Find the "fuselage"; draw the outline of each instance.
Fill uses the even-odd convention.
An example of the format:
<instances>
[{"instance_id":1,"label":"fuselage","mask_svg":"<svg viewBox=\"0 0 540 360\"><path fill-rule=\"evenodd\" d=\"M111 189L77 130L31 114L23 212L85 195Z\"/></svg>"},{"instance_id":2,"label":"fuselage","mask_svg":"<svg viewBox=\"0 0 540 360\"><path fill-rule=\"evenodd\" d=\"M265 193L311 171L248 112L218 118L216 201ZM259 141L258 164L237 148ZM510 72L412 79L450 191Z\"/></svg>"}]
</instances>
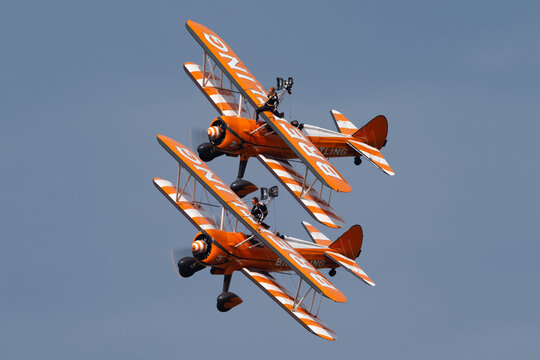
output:
<instances>
[{"instance_id":1,"label":"fuselage","mask_svg":"<svg viewBox=\"0 0 540 360\"><path fill-rule=\"evenodd\" d=\"M195 258L203 265L219 269L218 273L231 273L244 267L258 270L276 272L292 270L287 264L273 252L262 244L259 244L255 239L247 240L248 235L238 232L231 232L219 230L206 230L212 239L208 239L204 234L200 233L195 237L194 242L201 239L207 242L208 248L205 253L198 256L194 253ZM316 268L334 268L338 266L324 255L325 251L329 250L328 247L309 242L299 239L289 237L285 237L285 241L299 253L303 257Z\"/></svg>"},{"instance_id":2,"label":"fuselage","mask_svg":"<svg viewBox=\"0 0 540 360\"><path fill-rule=\"evenodd\" d=\"M245 118L228 116L220 116L213 121L210 127L217 126L221 128L222 132L220 137L216 139L210 139L212 144L223 152L234 155L240 155L247 158L262 154L281 159L289 159L296 158L296 155L278 135L274 133L270 126L266 126L262 123L258 123L254 120ZM325 157L339 157L356 156L359 154L346 143L349 140L355 140L352 136L311 125L304 125L302 131L308 138L319 150Z\"/></svg>"}]
</instances>

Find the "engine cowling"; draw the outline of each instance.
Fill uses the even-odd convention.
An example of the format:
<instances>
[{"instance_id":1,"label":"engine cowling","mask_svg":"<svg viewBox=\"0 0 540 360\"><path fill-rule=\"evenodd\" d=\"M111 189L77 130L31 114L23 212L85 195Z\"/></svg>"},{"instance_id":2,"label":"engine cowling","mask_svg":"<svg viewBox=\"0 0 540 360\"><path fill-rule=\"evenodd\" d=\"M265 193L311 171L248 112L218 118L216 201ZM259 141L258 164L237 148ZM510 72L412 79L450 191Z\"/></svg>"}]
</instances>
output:
<instances>
[{"instance_id":1,"label":"engine cowling","mask_svg":"<svg viewBox=\"0 0 540 360\"><path fill-rule=\"evenodd\" d=\"M194 258L200 263L209 266L218 266L224 264L228 261L228 257L227 253L214 244L209 236L200 232L195 237L192 243L192 253Z\"/></svg>"},{"instance_id":2,"label":"engine cowling","mask_svg":"<svg viewBox=\"0 0 540 360\"><path fill-rule=\"evenodd\" d=\"M215 119L207 130L210 143L214 145L218 149L226 152L229 151L233 151L239 149L242 145L243 141L235 133L234 129L238 130L242 128L240 123L247 120L242 118L227 116L223 116Z\"/></svg>"}]
</instances>

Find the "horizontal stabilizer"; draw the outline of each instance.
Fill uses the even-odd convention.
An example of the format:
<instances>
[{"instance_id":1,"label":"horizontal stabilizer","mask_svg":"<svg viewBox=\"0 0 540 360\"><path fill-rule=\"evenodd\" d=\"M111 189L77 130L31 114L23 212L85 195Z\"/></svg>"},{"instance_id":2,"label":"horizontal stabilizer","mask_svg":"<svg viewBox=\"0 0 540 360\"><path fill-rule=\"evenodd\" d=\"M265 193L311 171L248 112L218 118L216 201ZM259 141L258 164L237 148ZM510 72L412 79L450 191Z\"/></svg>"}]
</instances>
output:
<instances>
[{"instance_id":1,"label":"horizontal stabilizer","mask_svg":"<svg viewBox=\"0 0 540 360\"><path fill-rule=\"evenodd\" d=\"M302 194L302 187L305 182L303 176L296 171L288 161L270 158L263 155L256 156L260 161L307 211L311 216L324 225L334 228L339 228L344 225L344 221L326 201L322 200L319 193L313 187Z\"/></svg>"},{"instance_id":2,"label":"horizontal stabilizer","mask_svg":"<svg viewBox=\"0 0 540 360\"><path fill-rule=\"evenodd\" d=\"M329 246L332 242L329 238L312 225L306 221L302 221L302 224L305 229L312 240L317 244L324 246Z\"/></svg>"},{"instance_id":3,"label":"horizontal stabilizer","mask_svg":"<svg viewBox=\"0 0 540 360\"><path fill-rule=\"evenodd\" d=\"M341 113L339 111L335 110L331 110L330 112L333 119L337 128L340 132L344 134L351 135L358 131L358 128Z\"/></svg>"},{"instance_id":4,"label":"horizontal stabilizer","mask_svg":"<svg viewBox=\"0 0 540 360\"><path fill-rule=\"evenodd\" d=\"M375 165L380 169L387 174L391 176L395 175L395 173L384 158L380 151L377 149L359 141L350 140L346 142L350 146L355 150L366 157L368 159Z\"/></svg>"},{"instance_id":5,"label":"horizontal stabilizer","mask_svg":"<svg viewBox=\"0 0 540 360\"><path fill-rule=\"evenodd\" d=\"M325 251L325 255L343 267L354 275L362 280L367 284L371 286L375 286L375 284L371 278L362 270L358 264L352 260L342 255L335 252L329 251Z\"/></svg>"},{"instance_id":6,"label":"horizontal stabilizer","mask_svg":"<svg viewBox=\"0 0 540 360\"><path fill-rule=\"evenodd\" d=\"M268 273L260 271L250 270L244 268L240 270L270 297L277 303L290 315L310 332L327 340L335 340L338 336L320 320L318 316L314 315L305 307L303 303L294 307L295 303L295 298L270 275Z\"/></svg>"}]
</instances>

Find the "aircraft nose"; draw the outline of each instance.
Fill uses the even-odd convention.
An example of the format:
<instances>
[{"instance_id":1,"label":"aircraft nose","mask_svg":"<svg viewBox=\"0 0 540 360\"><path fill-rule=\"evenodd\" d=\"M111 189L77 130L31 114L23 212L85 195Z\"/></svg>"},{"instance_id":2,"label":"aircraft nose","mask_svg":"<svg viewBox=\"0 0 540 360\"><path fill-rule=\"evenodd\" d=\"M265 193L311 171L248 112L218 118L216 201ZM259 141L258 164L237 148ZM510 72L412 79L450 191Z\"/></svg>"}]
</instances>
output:
<instances>
[{"instance_id":1,"label":"aircraft nose","mask_svg":"<svg viewBox=\"0 0 540 360\"><path fill-rule=\"evenodd\" d=\"M207 129L207 133L210 139L210 140L214 140L218 139L221 135L223 131L219 126L211 126Z\"/></svg>"},{"instance_id":2,"label":"aircraft nose","mask_svg":"<svg viewBox=\"0 0 540 360\"><path fill-rule=\"evenodd\" d=\"M197 240L192 243L192 252L195 254L200 254L204 253L207 249L207 246L205 242L201 240Z\"/></svg>"}]
</instances>

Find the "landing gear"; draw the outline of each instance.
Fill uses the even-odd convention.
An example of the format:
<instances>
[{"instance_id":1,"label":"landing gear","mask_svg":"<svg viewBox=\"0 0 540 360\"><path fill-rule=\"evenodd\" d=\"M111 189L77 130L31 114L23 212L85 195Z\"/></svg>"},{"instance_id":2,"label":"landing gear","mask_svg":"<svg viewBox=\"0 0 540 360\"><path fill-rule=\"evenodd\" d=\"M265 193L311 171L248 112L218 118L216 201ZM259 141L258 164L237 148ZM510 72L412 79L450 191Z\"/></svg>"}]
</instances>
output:
<instances>
[{"instance_id":1,"label":"landing gear","mask_svg":"<svg viewBox=\"0 0 540 360\"><path fill-rule=\"evenodd\" d=\"M239 167L237 180L234 181L230 186L231 190L232 190L241 198L242 198L251 193L259 189L258 187L250 182L242 179L244 175L247 164L248 158L241 158Z\"/></svg>"},{"instance_id":2,"label":"landing gear","mask_svg":"<svg viewBox=\"0 0 540 360\"><path fill-rule=\"evenodd\" d=\"M232 276L225 274L224 276L223 291L217 298L217 309L221 312L226 312L243 302L241 298L232 292L228 292Z\"/></svg>"},{"instance_id":3,"label":"landing gear","mask_svg":"<svg viewBox=\"0 0 540 360\"><path fill-rule=\"evenodd\" d=\"M334 276L336 275L336 271L333 267L329 272L329 276L333 277Z\"/></svg>"},{"instance_id":4,"label":"landing gear","mask_svg":"<svg viewBox=\"0 0 540 360\"><path fill-rule=\"evenodd\" d=\"M358 166L359 165L362 163L362 160L360 156L356 156L354 159L354 164Z\"/></svg>"},{"instance_id":5,"label":"landing gear","mask_svg":"<svg viewBox=\"0 0 540 360\"><path fill-rule=\"evenodd\" d=\"M202 270L205 266L199 263L192 257L184 257L178 261L178 271L180 275L181 276L185 278L192 276L195 272Z\"/></svg>"}]
</instances>

